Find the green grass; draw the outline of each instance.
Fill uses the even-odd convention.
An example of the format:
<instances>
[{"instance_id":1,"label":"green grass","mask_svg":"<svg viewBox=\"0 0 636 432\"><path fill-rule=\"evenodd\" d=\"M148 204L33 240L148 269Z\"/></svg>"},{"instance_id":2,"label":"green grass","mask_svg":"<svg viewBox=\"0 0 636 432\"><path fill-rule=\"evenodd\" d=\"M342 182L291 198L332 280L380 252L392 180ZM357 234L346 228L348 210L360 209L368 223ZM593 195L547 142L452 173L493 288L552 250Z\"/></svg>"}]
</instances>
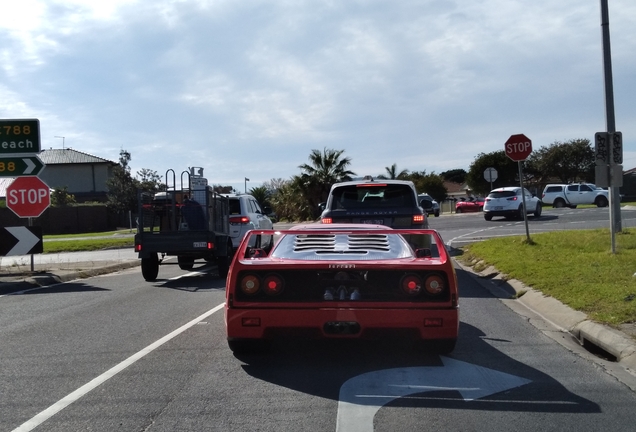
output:
<instances>
[{"instance_id":1,"label":"green grass","mask_svg":"<svg viewBox=\"0 0 636 432\"><path fill-rule=\"evenodd\" d=\"M134 247L134 240L130 228L122 230L92 233L52 235L47 235L43 236L44 241L43 246L43 253L49 253L84 251L91 251L117 248Z\"/></svg>"},{"instance_id":2,"label":"green grass","mask_svg":"<svg viewBox=\"0 0 636 432\"><path fill-rule=\"evenodd\" d=\"M595 230L565 231L537 234L532 235L532 244L527 242L525 236L496 238L472 244L464 248L464 254L459 257L460 261L478 270L491 265L509 277L519 280L531 287L557 299L575 309L584 312L595 321L611 325L636 322L636 230L624 230L616 235L616 254L611 254L611 237L608 228Z\"/></svg>"},{"instance_id":3,"label":"green grass","mask_svg":"<svg viewBox=\"0 0 636 432\"><path fill-rule=\"evenodd\" d=\"M43 252L46 253L70 252L79 251L91 251L107 249L122 248L128 247L132 248L134 245L134 237L124 237L122 238L99 238L76 240L63 240L44 242L43 245Z\"/></svg>"}]
</instances>

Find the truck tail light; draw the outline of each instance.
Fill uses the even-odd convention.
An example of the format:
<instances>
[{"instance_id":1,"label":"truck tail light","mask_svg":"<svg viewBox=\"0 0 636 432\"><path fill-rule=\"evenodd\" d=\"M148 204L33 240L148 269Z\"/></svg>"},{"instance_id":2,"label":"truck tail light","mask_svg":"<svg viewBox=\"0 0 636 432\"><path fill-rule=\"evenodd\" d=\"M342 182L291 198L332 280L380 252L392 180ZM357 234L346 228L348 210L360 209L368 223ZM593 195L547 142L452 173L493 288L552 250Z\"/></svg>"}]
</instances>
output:
<instances>
[{"instance_id":1,"label":"truck tail light","mask_svg":"<svg viewBox=\"0 0 636 432\"><path fill-rule=\"evenodd\" d=\"M425 218L423 214L421 215L413 215L412 222L415 224L420 224L424 222L424 218Z\"/></svg>"},{"instance_id":2,"label":"truck tail light","mask_svg":"<svg viewBox=\"0 0 636 432\"><path fill-rule=\"evenodd\" d=\"M324 224L331 224L333 222L332 218L324 218L320 221Z\"/></svg>"},{"instance_id":3,"label":"truck tail light","mask_svg":"<svg viewBox=\"0 0 636 432\"><path fill-rule=\"evenodd\" d=\"M142 248L142 245L140 244L135 244L135 252L141 252Z\"/></svg>"}]
</instances>

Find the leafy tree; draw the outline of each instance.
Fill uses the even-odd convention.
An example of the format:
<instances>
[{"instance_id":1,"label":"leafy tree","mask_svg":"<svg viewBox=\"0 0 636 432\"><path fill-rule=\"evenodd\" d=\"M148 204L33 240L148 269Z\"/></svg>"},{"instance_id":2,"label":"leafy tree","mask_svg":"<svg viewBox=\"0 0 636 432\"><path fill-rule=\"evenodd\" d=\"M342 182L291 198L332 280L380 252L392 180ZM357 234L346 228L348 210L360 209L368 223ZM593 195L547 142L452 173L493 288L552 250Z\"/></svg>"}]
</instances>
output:
<instances>
[{"instance_id":1,"label":"leafy tree","mask_svg":"<svg viewBox=\"0 0 636 432\"><path fill-rule=\"evenodd\" d=\"M129 164L132 155L127 151L123 149L120 152L119 165L114 167L112 177L108 179L106 183L108 188L108 198L107 205L111 208L118 212L136 211L138 181L131 176Z\"/></svg>"},{"instance_id":2,"label":"leafy tree","mask_svg":"<svg viewBox=\"0 0 636 432\"><path fill-rule=\"evenodd\" d=\"M302 184L300 187L304 194L305 198L313 208L317 210L319 202L325 202L332 184L343 181L350 180L355 173L347 169L351 163L351 159L347 157L341 157L345 150L336 150L324 148L322 152L318 150L312 150L309 157L311 164L303 164L299 166L302 172L300 178ZM294 179L292 183L298 180Z\"/></svg>"},{"instance_id":3,"label":"leafy tree","mask_svg":"<svg viewBox=\"0 0 636 432\"><path fill-rule=\"evenodd\" d=\"M593 182L595 176L594 171L595 167L594 152L588 139L574 139L566 142L560 142L556 141L547 147L542 147L530 155L527 162L528 168L528 172L534 174L540 182L547 183L557 178L562 183L570 183L580 181L588 181Z\"/></svg>"},{"instance_id":4,"label":"leafy tree","mask_svg":"<svg viewBox=\"0 0 636 432\"><path fill-rule=\"evenodd\" d=\"M518 164L507 157L504 150L487 153L480 153L470 166L466 179L469 187L478 195L487 195L490 191L490 182L486 181L484 177L484 172L488 167L492 167L496 169L498 173L497 180L492 183L493 188L516 185L519 185L518 172Z\"/></svg>"},{"instance_id":5,"label":"leafy tree","mask_svg":"<svg viewBox=\"0 0 636 432\"><path fill-rule=\"evenodd\" d=\"M424 172L418 173L410 179L415 183L417 193L427 193L437 201L442 202L447 196L447 190L443 183L443 178L439 175L434 173L426 174Z\"/></svg>"},{"instance_id":6,"label":"leafy tree","mask_svg":"<svg viewBox=\"0 0 636 432\"><path fill-rule=\"evenodd\" d=\"M67 206L76 202L74 195L68 192L68 186L62 187L56 187L51 194L51 205L55 207L63 207Z\"/></svg>"},{"instance_id":7,"label":"leafy tree","mask_svg":"<svg viewBox=\"0 0 636 432\"><path fill-rule=\"evenodd\" d=\"M385 167L385 168L387 175L379 175L378 178L387 179L405 179L408 177L409 171L405 169L401 171L398 174L397 168L397 164L395 163L390 167Z\"/></svg>"},{"instance_id":8,"label":"leafy tree","mask_svg":"<svg viewBox=\"0 0 636 432\"><path fill-rule=\"evenodd\" d=\"M274 211L277 215L279 220L298 221L312 220L314 217L314 208L309 202L306 195L306 184L300 176L294 176L279 187L275 194L271 196L270 201Z\"/></svg>"},{"instance_id":9,"label":"leafy tree","mask_svg":"<svg viewBox=\"0 0 636 432\"><path fill-rule=\"evenodd\" d=\"M440 176L446 181L462 184L466 181L467 172L463 169L455 169L447 171L441 173Z\"/></svg>"},{"instance_id":10,"label":"leafy tree","mask_svg":"<svg viewBox=\"0 0 636 432\"><path fill-rule=\"evenodd\" d=\"M143 191L153 193L166 190L166 186L162 179L155 170L148 169L143 167L137 174L138 179L137 180L139 188Z\"/></svg>"},{"instance_id":11,"label":"leafy tree","mask_svg":"<svg viewBox=\"0 0 636 432\"><path fill-rule=\"evenodd\" d=\"M253 196L257 201L262 209L264 210L265 207L271 207L271 204L269 203L270 193L266 186L261 186L257 187L249 189L249 194Z\"/></svg>"},{"instance_id":12,"label":"leafy tree","mask_svg":"<svg viewBox=\"0 0 636 432\"><path fill-rule=\"evenodd\" d=\"M223 194L229 194L236 193L236 191L232 186L212 185L213 190L218 193Z\"/></svg>"}]
</instances>

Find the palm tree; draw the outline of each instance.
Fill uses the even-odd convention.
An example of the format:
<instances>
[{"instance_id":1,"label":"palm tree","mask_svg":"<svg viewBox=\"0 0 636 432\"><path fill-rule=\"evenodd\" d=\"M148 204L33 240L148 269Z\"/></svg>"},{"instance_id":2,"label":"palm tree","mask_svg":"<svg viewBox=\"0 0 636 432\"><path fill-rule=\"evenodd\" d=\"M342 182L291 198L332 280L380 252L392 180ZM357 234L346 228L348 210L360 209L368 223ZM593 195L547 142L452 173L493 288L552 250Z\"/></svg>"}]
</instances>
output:
<instances>
[{"instance_id":1,"label":"palm tree","mask_svg":"<svg viewBox=\"0 0 636 432\"><path fill-rule=\"evenodd\" d=\"M404 179L408 177L409 171L405 169L397 173L397 164L395 163L390 167L385 167L386 173L387 171L388 176L382 175L378 176L379 178L398 179Z\"/></svg>"},{"instance_id":2,"label":"palm tree","mask_svg":"<svg viewBox=\"0 0 636 432\"><path fill-rule=\"evenodd\" d=\"M322 152L313 149L309 157L311 164L303 164L298 167L302 170L301 178L308 194L307 198L310 203L317 207L317 204L326 200L332 184L339 182L350 180L355 173L349 170L348 167L351 163L351 159L347 157L341 157L345 150L336 150L324 148Z\"/></svg>"}]
</instances>

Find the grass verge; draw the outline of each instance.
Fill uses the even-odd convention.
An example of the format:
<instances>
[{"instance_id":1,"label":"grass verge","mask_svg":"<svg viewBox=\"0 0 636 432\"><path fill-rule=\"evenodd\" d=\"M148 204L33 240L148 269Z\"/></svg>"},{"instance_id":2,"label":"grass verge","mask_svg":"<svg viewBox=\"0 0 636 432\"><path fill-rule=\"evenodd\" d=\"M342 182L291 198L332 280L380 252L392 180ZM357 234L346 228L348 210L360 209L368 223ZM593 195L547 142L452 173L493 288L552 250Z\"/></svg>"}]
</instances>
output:
<instances>
[{"instance_id":1,"label":"grass verge","mask_svg":"<svg viewBox=\"0 0 636 432\"><path fill-rule=\"evenodd\" d=\"M611 254L611 238L609 229L562 231L532 235L532 243L527 242L525 236L516 237L496 238L472 244L464 248L464 254L456 258L466 265L475 266L493 266L510 278L519 280L535 289L587 314L590 318L598 322L616 326L620 324L636 322L636 230L624 230L616 235L616 254Z\"/></svg>"},{"instance_id":2,"label":"grass verge","mask_svg":"<svg viewBox=\"0 0 636 432\"><path fill-rule=\"evenodd\" d=\"M43 252L46 253L73 252L78 251L90 251L128 247L133 248L134 246L134 237L124 237L122 238L100 238L73 240L60 240L45 242L43 244Z\"/></svg>"}]
</instances>

